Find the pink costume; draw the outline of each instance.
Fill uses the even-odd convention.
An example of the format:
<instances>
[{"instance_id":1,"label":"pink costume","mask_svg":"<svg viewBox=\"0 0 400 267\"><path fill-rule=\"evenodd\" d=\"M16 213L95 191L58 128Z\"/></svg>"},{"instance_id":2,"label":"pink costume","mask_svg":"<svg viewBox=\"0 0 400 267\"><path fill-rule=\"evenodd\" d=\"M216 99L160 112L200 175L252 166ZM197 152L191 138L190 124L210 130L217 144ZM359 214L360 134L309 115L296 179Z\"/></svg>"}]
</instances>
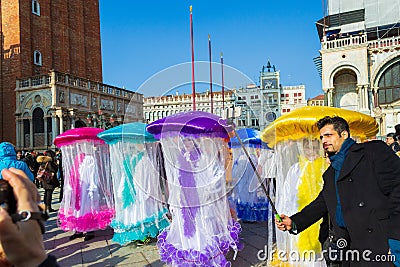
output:
<instances>
[{"instance_id":1,"label":"pink costume","mask_svg":"<svg viewBox=\"0 0 400 267\"><path fill-rule=\"evenodd\" d=\"M96 136L103 129L85 127L66 131L55 138L54 143L61 148L63 159L64 185L64 196L60 206L58 217L60 227L65 231L71 231L86 232L101 229L105 229L110 223L115 214L113 196L113 190L110 169L109 149L105 142Z\"/></svg>"}]
</instances>

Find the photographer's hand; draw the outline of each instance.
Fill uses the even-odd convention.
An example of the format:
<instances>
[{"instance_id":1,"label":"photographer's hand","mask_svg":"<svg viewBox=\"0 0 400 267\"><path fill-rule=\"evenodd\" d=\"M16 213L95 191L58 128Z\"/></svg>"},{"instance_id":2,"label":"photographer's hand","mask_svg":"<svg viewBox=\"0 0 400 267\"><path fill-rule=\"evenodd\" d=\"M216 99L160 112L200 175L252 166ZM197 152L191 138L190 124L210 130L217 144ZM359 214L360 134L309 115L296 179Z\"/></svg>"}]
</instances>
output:
<instances>
[{"instance_id":1,"label":"photographer's hand","mask_svg":"<svg viewBox=\"0 0 400 267\"><path fill-rule=\"evenodd\" d=\"M15 224L12 221L11 217L5 209L0 208L0 241L7 258L15 267L26 266L39 266L47 257L44 247L42 234L38 222L35 220L20 221ZM40 197L35 185L28 178L24 172L13 168L2 170L2 176L4 180L8 181L13 189L17 204L17 211L24 211L39 212L38 204Z\"/></svg>"}]
</instances>

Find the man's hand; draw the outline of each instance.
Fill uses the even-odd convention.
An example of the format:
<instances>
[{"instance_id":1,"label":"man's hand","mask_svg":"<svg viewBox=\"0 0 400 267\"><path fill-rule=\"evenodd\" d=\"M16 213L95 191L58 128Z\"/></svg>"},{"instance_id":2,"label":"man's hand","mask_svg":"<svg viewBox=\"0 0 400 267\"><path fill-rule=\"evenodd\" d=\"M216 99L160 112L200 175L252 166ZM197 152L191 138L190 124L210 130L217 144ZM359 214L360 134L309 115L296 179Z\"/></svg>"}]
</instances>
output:
<instances>
[{"instance_id":1,"label":"man's hand","mask_svg":"<svg viewBox=\"0 0 400 267\"><path fill-rule=\"evenodd\" d=\"M10 216L5 209L0 208L0 241L7 258L14 266L18 267L33 266L37 266L43 262L47 257L43 243L43 239L40 227L36 220L20 221L14 224ZM38 203L40 199L40 196L33 182L29 180L29 179L23 171L13 168L2 170L2 176L4 180L8 181L13 189L17 204L17 212L25 210L33 212L39 212Z\"/></svg>"},{"instance_id":2,"label":"man's hand","mask_svg":"<svg viewBox=\"0 0 400 267\"><path fill-rule=\"evenodd\" d=\"M280 217L282 219L281 223L278 219L275 218L275 222L279 230L284 231L288 231L292 229L292 221L289 217L284 214L281 214Z\"/></svg>"}]
</instances>

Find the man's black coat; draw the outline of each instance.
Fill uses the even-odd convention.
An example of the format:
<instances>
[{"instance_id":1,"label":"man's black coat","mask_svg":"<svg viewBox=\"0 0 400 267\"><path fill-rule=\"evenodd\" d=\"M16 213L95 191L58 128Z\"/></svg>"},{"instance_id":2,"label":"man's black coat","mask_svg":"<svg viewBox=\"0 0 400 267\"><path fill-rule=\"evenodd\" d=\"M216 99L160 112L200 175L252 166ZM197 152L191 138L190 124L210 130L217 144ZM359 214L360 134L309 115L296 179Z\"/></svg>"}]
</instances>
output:
<instances>
[{"instance_id":1,"label":"man's black coat","mask_svg":"<svg viewBox=\"0 0 400 267\"><path fill-rule=\"evenodd\" d=\"M373 252L368 258L374 259L375 254L387 255L389 250L388 245L388 238L400 240L400 159L383 141L372 141L367 143L355 144L350 147L339 176L337 184L346 229L340 228L336 223L335 217L336 209L336 197L334 171L331 165L323 175L324 186L318 197L301 211L291 217L299 232L305 229L328 213L337 238L346 238L349 249L359 251L361 260L363 251L369 250ZM352 262L350 266L381 266L376 261L371 263L361 262L362 263ZM390 263L386 263L387 266L394 266Z\"/></svg>"}]
</instances>

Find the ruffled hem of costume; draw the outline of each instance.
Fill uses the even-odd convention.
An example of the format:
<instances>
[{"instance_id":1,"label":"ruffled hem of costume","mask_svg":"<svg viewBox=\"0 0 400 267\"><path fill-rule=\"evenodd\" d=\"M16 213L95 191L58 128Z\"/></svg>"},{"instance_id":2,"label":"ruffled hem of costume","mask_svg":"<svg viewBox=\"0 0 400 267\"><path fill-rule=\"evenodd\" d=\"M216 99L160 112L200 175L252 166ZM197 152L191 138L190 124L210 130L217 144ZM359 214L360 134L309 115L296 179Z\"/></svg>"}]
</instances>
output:
<instances>
[{"instance_id":1,"label":"ruffled hem of costume","mask_svg":"<svg viewBox=\"0 0 400 267\"><path fill-rule=\"evenodd\" d=\"M60 228L65 231L73 231L84 232L96 230L101 229L105 229L111 222L115 215L115 209L109 209L107 210L99 211L95 211L91 212L79 217L76 217L70 214L73 212L65 212L64 210L60 210L58 217L58 223Z\"/></svg>"},{"instance_id":2,"label":"ruffled hem of costume","mask_svg":"<svg viewBox=\"0 0 400 267\"><path fill-rule=\"evenodd\" d=\"M190 249L184 250L176 247L167 241L168 229L164 230L158 237L157 247L159 248L160 259L169 265L190 267L201 266L219 266L230 267L232 263L225 259L225 256L232 247L236 251L240 250L244 247L239 241L239 234L241 231L241 225L237 222L233 222L233 225L228 227L230 233L230 237L222 237L216 236L212 237L210 244L201 251Z\"/></svg>"},{"instance_id":3,"label":"ruffled hem of costume","mask_svg":"<svg viewBox=\"0 0 400 267\"><path fill-rule=\"evenodd\" d=\"M269 203L267 202L250 203L236 202L236 209L238 218L245 221L267 221L268 219L268 209Z\"/></svg>"},{"instance_id":4,"label":"ruffled hem of costume","mask_svg":"<svg viewBox=\"0 0 400 267\"><path fill-rule=\"evenodd\" d=\"M156 215L149 217L142 221L135 224L127 225L123 223L119 222L113 221L110 226L114 229L114 234L112 240L114 242L116 242L122 245L135 240L142 240L149 236L153 238L160 234L158 233L170 225L170 221L166 218L166 214L169 210L164 209Z\"/></svg>"}]
</instances>

